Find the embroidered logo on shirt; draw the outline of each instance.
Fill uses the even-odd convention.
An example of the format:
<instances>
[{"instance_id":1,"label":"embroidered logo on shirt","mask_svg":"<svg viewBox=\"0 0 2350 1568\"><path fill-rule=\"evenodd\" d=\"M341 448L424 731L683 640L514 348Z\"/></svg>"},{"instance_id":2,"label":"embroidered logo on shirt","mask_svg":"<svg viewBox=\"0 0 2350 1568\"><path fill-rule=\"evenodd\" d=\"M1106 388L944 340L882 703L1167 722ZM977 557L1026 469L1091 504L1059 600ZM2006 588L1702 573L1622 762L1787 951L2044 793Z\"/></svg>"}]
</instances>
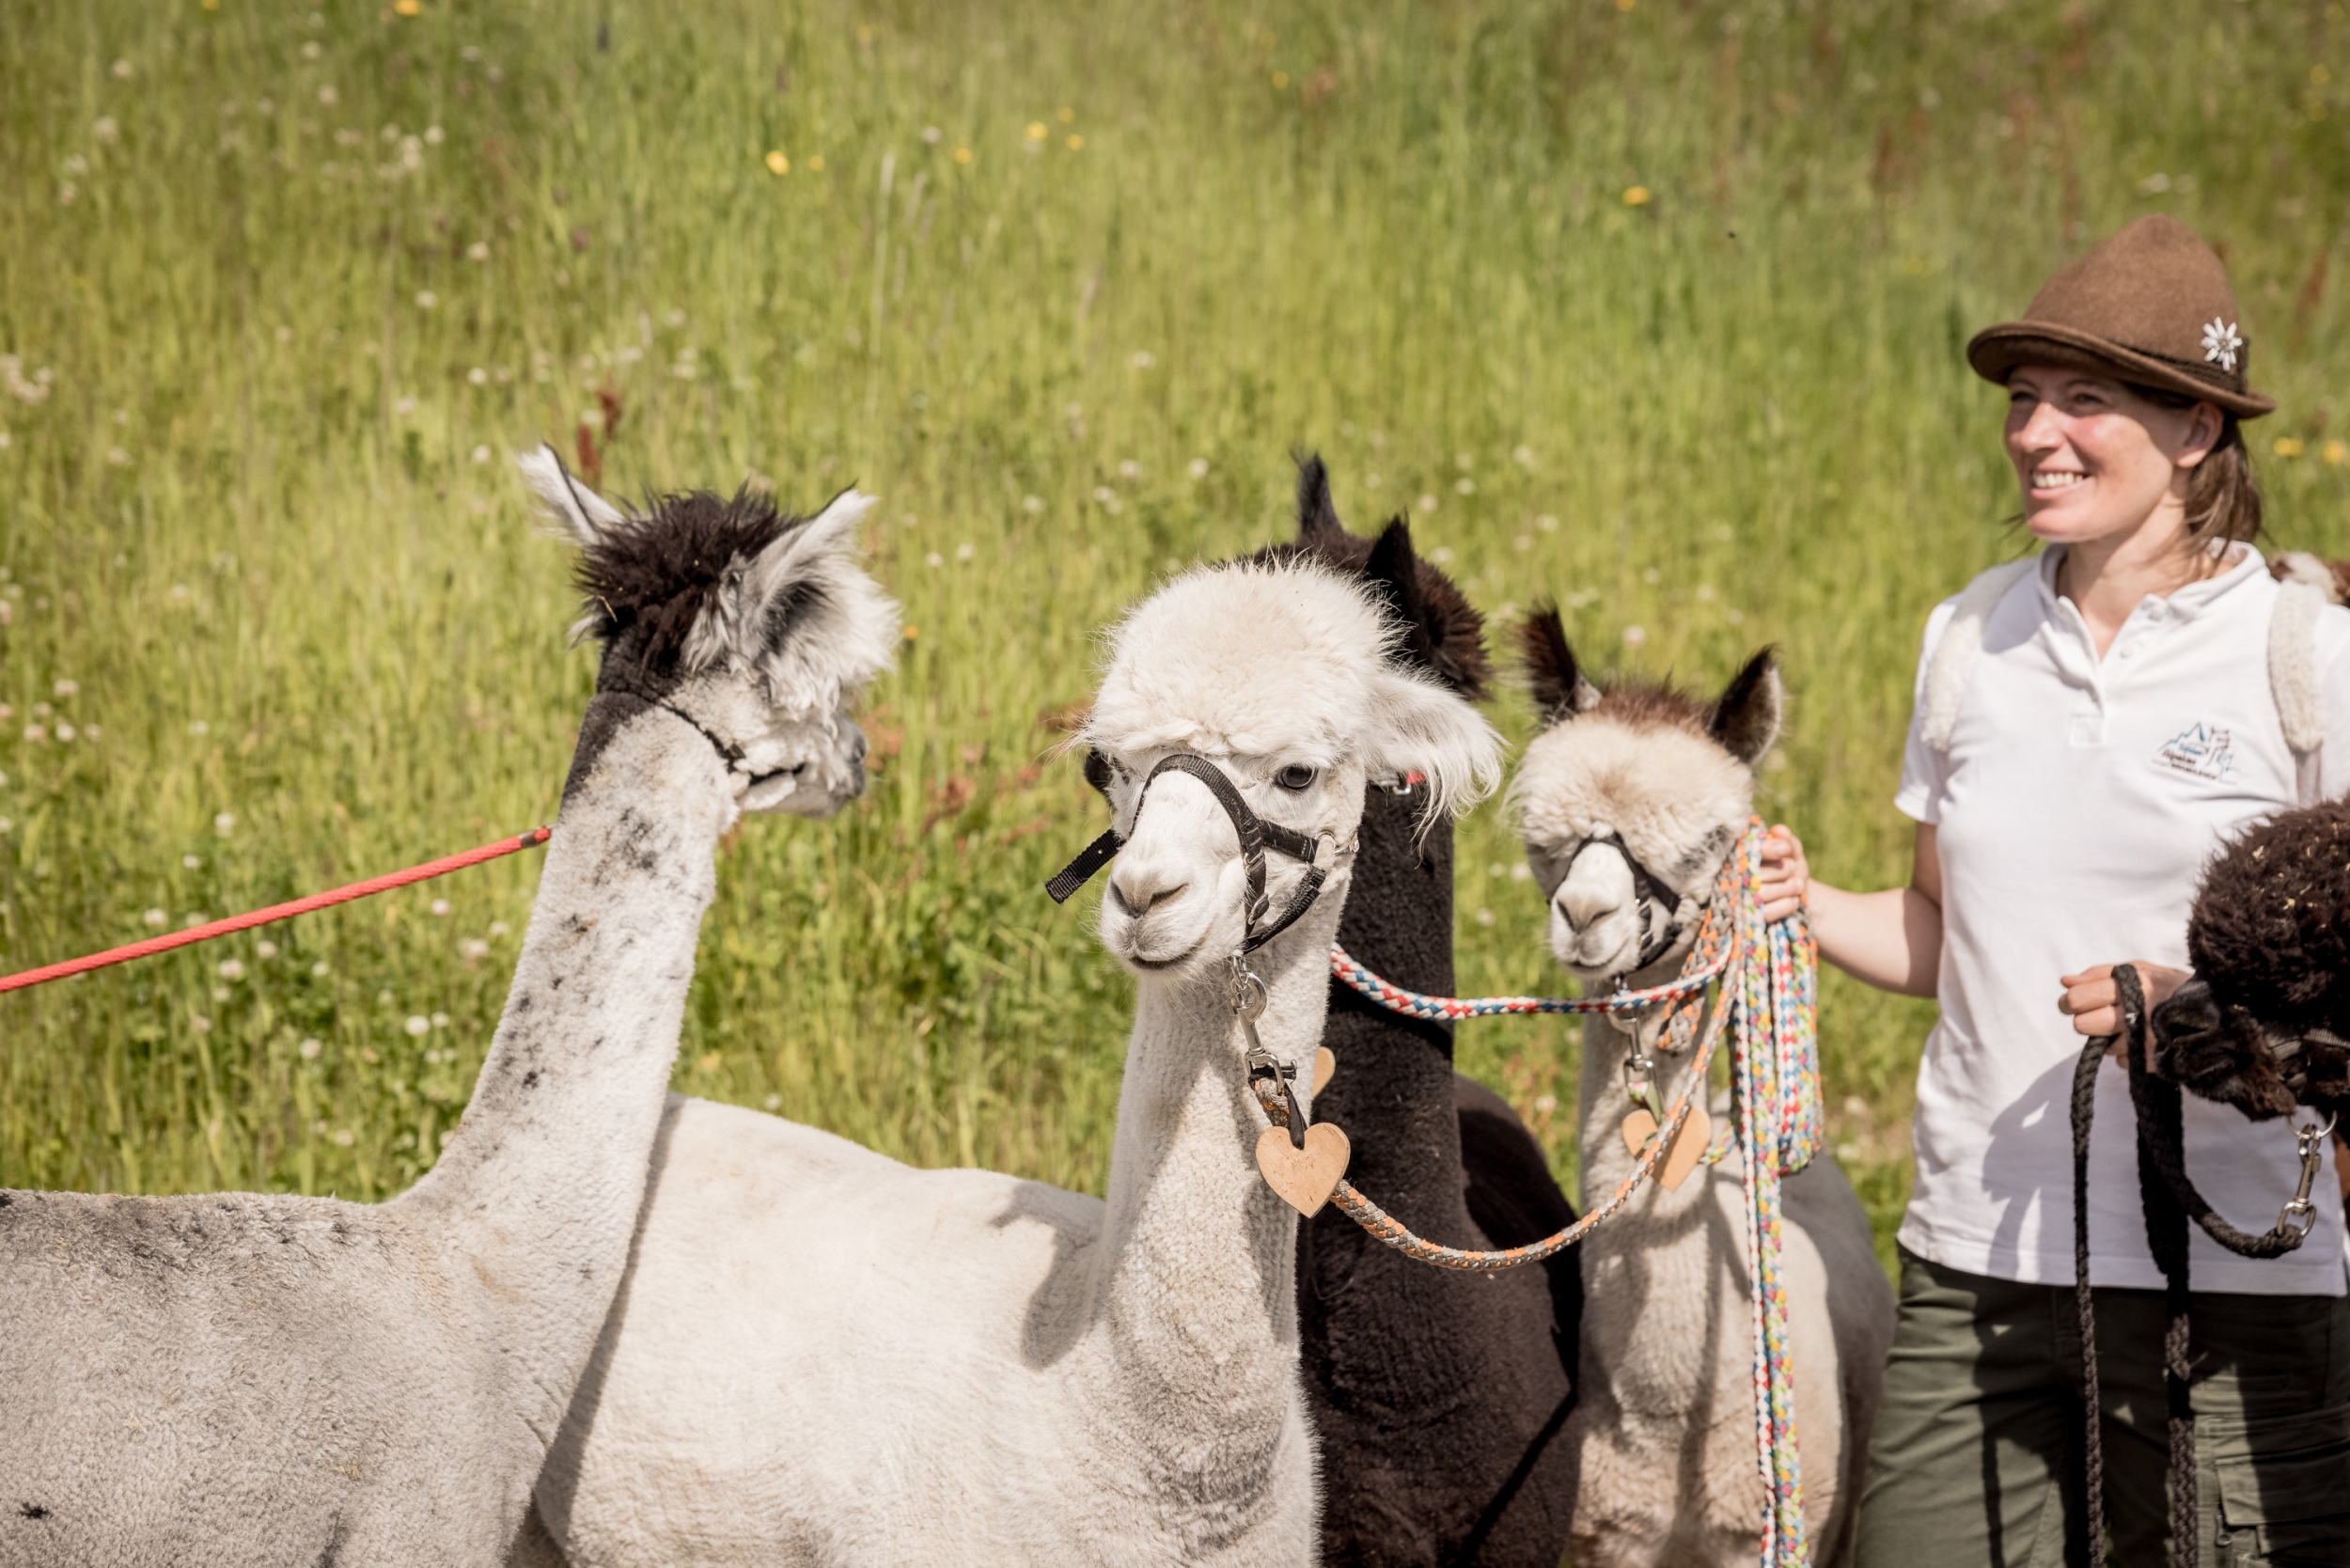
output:
<instances>
[{"instance_id":1,"label":"embroidered logo on shirt","mask_svg":"<svg viewBox=\"0 0 2350 1568\"><path fill-rule=\"evenodd\" d=\"M2153 759L2157 767L2213 781L2225 781L2235 776L2236 758L2231 744L2231 731L2225 727L2197 722L2167 741Z\"/></svg>"}]
</instances>

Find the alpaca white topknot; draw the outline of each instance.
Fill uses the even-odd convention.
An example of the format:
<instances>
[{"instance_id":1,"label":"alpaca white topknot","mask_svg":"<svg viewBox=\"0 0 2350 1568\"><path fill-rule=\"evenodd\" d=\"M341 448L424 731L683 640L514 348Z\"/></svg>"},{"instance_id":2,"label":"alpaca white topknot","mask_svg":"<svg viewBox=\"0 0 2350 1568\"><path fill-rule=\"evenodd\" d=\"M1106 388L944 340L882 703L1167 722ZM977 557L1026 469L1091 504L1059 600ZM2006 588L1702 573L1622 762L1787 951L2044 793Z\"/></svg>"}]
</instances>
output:
<instances>
[{"instance_id":1,"label":"alpaca white topknot","mask_svg":"<svg viewBox=\"0 0 2350 1568\"><path fill-rule=\"evenodd\" d=\"M1129 614L1109 636L1110 658L1081 741L1127 756L1178 748L1230 757L1269 758L1324 767L1374 737L1384 737L1385 754L1361 758L1371 772L1419 770L1430 779L1431 813L1463 810L1492 792L1499 776L1500 741L1490 726L1432 679L1398 666L1390 656L1402 634L1391 615L1358 579L1343 577L1308 559L1271 564L1245 561L1198 568L1173 580Z\"/></svg>"}]
</instances>

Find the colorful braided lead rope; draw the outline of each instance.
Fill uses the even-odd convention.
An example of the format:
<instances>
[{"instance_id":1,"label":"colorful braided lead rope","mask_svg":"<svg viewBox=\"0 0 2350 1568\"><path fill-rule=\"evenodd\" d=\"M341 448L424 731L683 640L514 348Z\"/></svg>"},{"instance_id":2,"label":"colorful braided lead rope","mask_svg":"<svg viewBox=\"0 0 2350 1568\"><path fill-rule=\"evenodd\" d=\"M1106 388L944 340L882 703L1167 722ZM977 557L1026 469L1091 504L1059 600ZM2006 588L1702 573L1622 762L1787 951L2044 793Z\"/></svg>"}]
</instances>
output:
<instances>
[{"instance_id":1,"label":"colorful braided lead rope","mask_svg":"<svg viewBox=\"0 0 2350 1568\"><path fill-rule=\"evenodd\" d=\"M1754 1340L1753 1386L1758 1464L1767 1498L1759 1555L1762 1568L1802 1568L1809 1560L1789 1341L1780 1179L1808 1166L1824 1140L1824 1123L1816 1030L1817 947L1804 917L1765 923L1760 897L1762 825L1757 818L1727 859L1683 975L1663 985L1585 999L1433 996L1393 986L1334 947L1330 962L1335 977L1383 1007L1408 1016L1443 1021L1511 1013L1612 1013L1665 1004L1669 1050L1700 1046L1684 1091L1637 1167L1588 1215L1555 1235L1517 1247L1481 1251L1443 1247L1420 1238L1341 1179L1332 1200L1374 1238L1408 1256L1439 1267L1485 1272L1542 1260L1572 1245L1622 1209L1676 1138L1695 1094L1702 1092L1714 1049L1727 1028L1732 1049L1733 1124L1716 1137L1704 1158L1717 1164L1736 1142L1741 1157ZM1706 1011L1703 989L1717 977L1723 981L1718 1003Z\"/></svg>"}]
</instances>

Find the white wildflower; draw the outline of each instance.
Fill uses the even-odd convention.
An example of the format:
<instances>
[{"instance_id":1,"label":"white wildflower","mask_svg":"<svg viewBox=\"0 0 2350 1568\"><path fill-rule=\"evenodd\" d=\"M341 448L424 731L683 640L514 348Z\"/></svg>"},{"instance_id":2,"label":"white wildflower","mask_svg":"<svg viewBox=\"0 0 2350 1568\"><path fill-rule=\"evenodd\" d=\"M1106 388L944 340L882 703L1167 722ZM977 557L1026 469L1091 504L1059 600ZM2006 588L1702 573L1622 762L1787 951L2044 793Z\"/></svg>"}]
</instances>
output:
<instances>
[{"instance_id":1,"label":"white wildflower","mask_svg":"<svg viewBox=\"0 0 2350 1568\"><path fill-rule=\"evenodd\" d=\"M452 912L452 904L446 899L433 899L429 905L430 913L436 917L447 917Z\"/></svg>"},{"instance_id":2,"label":"white wildflower","mask_svg":"<svg viewBox=\"0 0 2350 1568\"><path fill-rule=\"evenodd\" d=\"M1140 370L1146 370L1155 368L1156 362L1155 356L1148 351L1138 351L1132 355L1131 364L1134 368Z\"/></svg>"},{"instance_id":3,"label":"white wildflower","mask_svg":"<svg viewBox=\"0 0 2350 1568\"><path fill-rule=\"evenodd\" d=\"M1045 504L1042 497L1034 494L1024 495L1021 505L1024 510L1031 514L1042 512Z\"/></svg>"},{"instance_id":4,"label":"white wildflower","mask_svg":"<svg viewBox=\"0 0 2350 1568\"><path fill-rule=\"evenodd\" d=\"M474 367L468 370L466 380L471 385L479 386L487 384L489 380L488 372L482 367Z\"/></svg>"},{"instance_id":5,"label":"white wildflower","mask_svg":"<svg viewBox=\"0 0 2350 1568\"><path fill-rule=\"evenodd\" d=\"M337 1146L348 1149L355 1143L355 1136L352 1130L349 1128L337 1129L333 1136L333 1141Z\"/></svg>"},{"instance_id":6,"label":"white wildflower","mask_svg":"<svg viewBox=\"0 0 2350 1568\"><path fill-rule=\"evenodd\" d=\"M273 959L278 955L280 949L274 942L265 939L257 943L256 953L258 958L264 961Z\"/></svg>"},{"instance_id":7,"label":"white wildflower","mask_svg":"<svg viewBox=\"0 0 2350 1568\"><path fill-rule=\"evenodd\" d=\"M976 554L974 546L968 542L964 542L958 545L956 552L956 558L960 561L970 561Z\"/></svg>"},{"instance_id":8,"label":"white wildflower","mask_svg":"<svg viewBox=\"0 0 2350 1568\"><path fill-rule=\"evenodd\" d=\"M471 452L471 461L477 464L487 464L492 459L492 448L486 444L478 445Z\"/></svg>"},{"instance_id":9,"label":"white wildflower","mask_svg":"<svg viewBox=\"0 0 2350 1568\"><path fill-rule=\"evenodd\" d=\"M119 127L113 117L101 117L92 125L93 139L102 145L113 145L118 140Z\"/></svg>"},{"instance_id":10,"label":"white wildflower","mask_svg":"<svg viewBox=\"0 0 2350 1568\"><path fill-rule=\"evenodd\" d=\"M418 308L428 310L435 308L438 303L437 296L431 290L421 290L415 295L415 302Z\"/></svg>"},{"instance_id":11,"label":"white wildflower","mask_svg":"<svg viewBox=\"0 0 2350 1568\"><path fill-rule=\"evenodd\" d=\"M303 1060L315 1060L322 1050L322 1043L315 1037L307 1037L300 1041L296 1050Z\"/></svg>"},{"instance_id":12,"label":"white wildflower","mask_svg":"<svg viewBox=\"0 0 2350 1568\"><path fill-rule=\"evenodd\" d=\"M244 977L244 967L241 961L231 958L220 962L216 971L223 980L233 981L242 980Z\"/></svg>"},{"instance_id":13,"label":"white wildflower","mask_svg":"<svg viewBox=\"0 0 2350 1568\"><path fill-rule=\"evenodd\" d=\"M1624 626L1622 635L1623 643L1629 648L1637 648L1643 646L1648 638L1644 628L1637 624Z\"/></svg>"},{"instance_id":14,"label":"white wildflower","mask_svg":"<svg viewBox=\"0 0 2350 1568\"><path fill-rule=\"evenodd\" d=\"M168 917L165 912L160 908L149 908L141 917L143 924L151 929L160 929L167 924Z\"/></svg>"},{"instance_id":15,"label":"white wildflower","mask_svg":"<svg viewBox=\"0 0 2350 1568\"><path fill-rule=\"evenodd\" d=\"M77 695L79 690L78 683L70 678L59 678L53 682L53 695L60 698L70 698Z\"/></svg>"},{"instance_id":16,"label":"white wildflower","mask_svg":"<svg viewBox=\"0 0 2350 1568\"><path fill-rule=\"evenodd\" d=\"M449 1015L445 1012L437 1011L431 1015L431 1027L444 1028L447 1027L451 1020Z\"/></svg>"},{"instance_id":17,"label":"white wildflower","mask_svg":"<svg viewBox=\"0 0 2350 1568\"><path fill-rule=\"evenodd\" d=\"M1194 480L1204 478L1210 471L1210 463L1205 458L1194 458L1187 465L1187 472Z\"/></svg>"},{"instance_id":18,"label":"white wildflower","mask_svg":"<svg viewBox=\"0 0 2350 1568\"><path fill-rule=\"evenodd\" d=\"M478 262L486 262L491 258L491 246L487 241L477 241L468 246L466 254L469 259Z\"/></svg>"},{"instance_id":19,"label":"white wildflower","mask_svg":"<svg viewBox=\"0 0 2350 1568\"><path fill-rule=\"evenodd\" d=\"M431 1027L430 1019L423 1015L411 1015L406 1019L404 1027L406 1033L413 1038L420 1038L429 1032Z\"/></svg>"},{"instance_id":20,"label":"white wildflower","mask_svg":"<svg viewBox=\"0 0 2350 1568\"><path fill-rule=\"evenodd\" d=\"M202 857L192 854L182 855L181 862L183 869L190 870L201 870L203 863Z\"/></svg>"},{"instance_id":21,"label":"white wildflower","mask_svg":"<svg viewBox=\"0 0 2350 1568\"><path fill-rule=\"evenodd\" d=\"M76 737L75 728L70 723L59 721L55 728L55 739L61 743L71 743Z\"/></svg>"}]
</instances>

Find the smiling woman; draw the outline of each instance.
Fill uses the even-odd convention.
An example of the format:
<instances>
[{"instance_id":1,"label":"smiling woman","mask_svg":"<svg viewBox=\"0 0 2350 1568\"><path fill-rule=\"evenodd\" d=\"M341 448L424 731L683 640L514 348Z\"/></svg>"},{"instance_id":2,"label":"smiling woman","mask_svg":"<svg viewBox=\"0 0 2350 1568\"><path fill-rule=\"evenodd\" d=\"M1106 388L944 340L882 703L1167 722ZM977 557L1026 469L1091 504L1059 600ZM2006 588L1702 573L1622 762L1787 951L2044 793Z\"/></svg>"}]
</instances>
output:
<instances>
[{"instance_id":1,"label":"smiling woman","mask_svg":"<svg viewBox=\"0 0 2350 1568\"><path fill-rule=\"evenodd\" d=\"M2139 219L2055 275L2021 320L1985 329L1967 347L1971 367L2008 393L2004 443L2040 557L1988 572L1929 619L1898 806L1919 823L1910 886L1859 894L1809 882L1799 841L1780 839L1778 911L1808 903L1824 956L1869 983L1941 1002L1921 1066L1915 1121L1918 1182L1901 1231L1902 1303L1860 1525L1860 1562L1983 1562L2007 1541L2066 1541L2068 1561L2106 1529L2080 1486L2082 1346L2051 1325L2071 1320L2073 1162L2062 1103L2081 1035L2117 1030L2111 960L2131 952L2156 999L2185 978L2186 915L2200 866L2248 820L2350 786L2350 745L2326 749L2325 731L2350 734L2350 617L2274 583L2255 548L2262 510L2238 423L2275 407L2245 382L2248 346L2220 259L2188 228L2162 216ZM2306 1432L2350 1430L2350 1314L2340 1255L2326 1247L2256 1262L2198 1240L2192 1257L2196 1365L2186 1386L2212 1471L2166 1474L2149 1427L2164 1397L2160 1294L2139 1200L2134 1120L2123 1073L2110 1062L2099 1075L2087 1184L2109 1524L2120 1560L2211 1560L2241 1536L2259 1560L2338 1560L2350 1544L2350 1442L2275 1463ZM2198 1101L2186 1116L2186 1161L2223 1214L2271 1214L2296 1187L2292 1139L2263 1136L2235 1110Z\"/></svg>"}]
</instances>

